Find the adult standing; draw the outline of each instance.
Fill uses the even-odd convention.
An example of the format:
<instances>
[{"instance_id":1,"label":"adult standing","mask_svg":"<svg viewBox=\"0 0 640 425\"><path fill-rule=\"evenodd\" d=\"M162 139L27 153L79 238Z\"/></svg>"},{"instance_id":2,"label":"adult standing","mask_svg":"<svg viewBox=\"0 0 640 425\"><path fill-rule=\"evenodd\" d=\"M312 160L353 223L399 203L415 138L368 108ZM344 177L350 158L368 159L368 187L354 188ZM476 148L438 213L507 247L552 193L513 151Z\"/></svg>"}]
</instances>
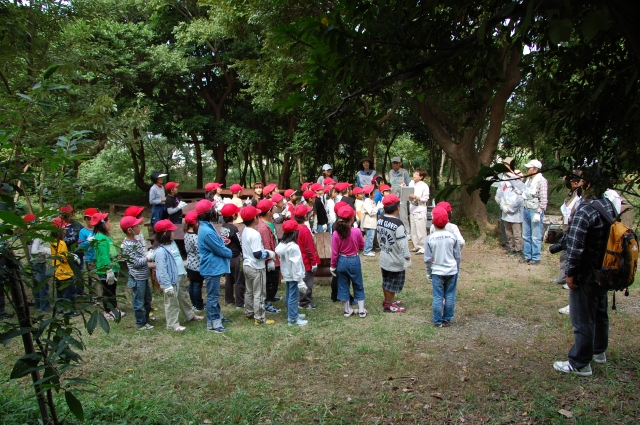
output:
<instances>
[{"instance_id":1,"label":"adult standing","mask_svg":"<svg viewBox=\"0 0 640 425\"><path fill-rule=\"evenodd\" d=\"M508 172L499 174L498 177L500 180L496 192L495 200L499 205L501 202L500 197L505 190L510 181L515 177L512 166L514 161L512 157L506 157L500 162L508 168ZM502 238L502 245L503 249L509 251L509 238L506 232L506 226L505 221L501 219L500 222L500 227Z\"/></svg>"},{"instance_id":2,"label":"adult standing","mask_svg":"<svg viewBox=\"0 0 640 425\"><path fill-rule=\"evenodd\" d=\"M330 178L335 181L339 181L338 180L333 173L332 166L329 164L324 164L322 168L322 175L318 177L317 182L324 185L324 180L328 178Z\"/></svg>"},{"instance_id":3,"label":"adult standing","mask_svg":"<svg viewBox=\"0 0 640 425\"><path fill-rule=\"evenodd\" d=\"M573 175L568 183L570 190L568 194L560 208L563 218L563 222L562 226L563 234L568 234L569 224L570 218L581 202L581 191L580 187L582 183L581 178L577 175ZM562 250L560 254L559 263L559 273L558 277L552 280L552 283L559 284L565 284L566 272L566 262L567 254L566 250Z\"/></svg>"},{"instance_id":4,"label":"adult standing","mask_svg":"<svg viewBox=\"0 0 640 425\"><path fill-rule=\"evenodd\" d=\"M413 251L417 251L418 254L424 254L424 246L427 234L426 228L427 220L427 203L429 199L429 186L423 181L427 174L425 169L419 168L413 172L413 181L414 193L409 195L411 219L411 239L414 246Z\"/></svg>"},{"instance_id":5,"label":"adult standing","mask_svg":"<svg viewBox=\"0 0 640 425\"><path fill-rule=\"evenodd\" d=\"M599 275L606 248L610 225L596 208L602 209L611 217L616 217L616 212L613 204L602 195L606 185L601 182L599 166L592 166L583 173L583 194L584 200L576 210L571 220L567 241L566 282L570 290L570 317L574 332L574 344L568 354L568 360L554 362L554 369L564 373L573 373L580 376L592 376L591 361L606 363L606 350L608 346L609 322L607 310L607 290L599 286L594 277Z\"/></svg>"},{"instance_id":6,"label":"adult standing","mask_svg":"<svg viewBox=\"0 0 640 425\"><path fill-rule=\"evenodd\" d=\"M356 175L356 186L363 188L366 186L373 184L373 180L377 175L376 171L371 168L373 161L368 158L365 158L360 161L359 166L359 170Z\"/></svg>"},{"instance_id":7,"label":"adult standing","mask_svg":"<svg viewBox=\"0 0 640 425\"><path fill-rule=\"evenodd\" d=\"M396 156L391 159L392 165L392 169L388 172L386 177L388 182L392 186L410 186L410 178L409 173L406 169L402 168L402 159L398 156Z\"/></svg>"},{"instance_id":8,"label":"adult standing","mask_svg":"<svg viewBox=\"0 0 640 425\"><path fill-rule=\"evenodd\" d=\"M540 264L540 258L542 242L542 232L544 215L547 205L547 201L548 182L540 172L542 165L540 161L534 159L525 164L528 177L525 183L525 189L523 194L524 200L523 225L523 237L524 241L523 250L523 257L520 262L532 265L536 265Z\"/></svg>"},{"instance_id":9,"label":"adult standing","mask_svg":"<svg viewBox=\"0 0 640 425\"><path fill-rule=\"evenodd\" d=\"M157 171L151 172L150 178L152 182L152 185L149 191L149 202L152 206L151 211L151 226L154 227L155 223L165 218L167 211L165 203L166 199L165 190L163 186L163 178L168 175Z\"/></svg>"}]
</instances>

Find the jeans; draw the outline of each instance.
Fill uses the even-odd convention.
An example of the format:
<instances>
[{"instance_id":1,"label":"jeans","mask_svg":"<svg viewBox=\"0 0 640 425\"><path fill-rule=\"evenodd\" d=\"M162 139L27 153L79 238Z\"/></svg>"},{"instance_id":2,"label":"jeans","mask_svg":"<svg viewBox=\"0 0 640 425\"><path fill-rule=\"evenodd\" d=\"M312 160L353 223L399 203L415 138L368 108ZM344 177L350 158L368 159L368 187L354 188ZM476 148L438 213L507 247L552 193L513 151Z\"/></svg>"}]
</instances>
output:
<instances>
[{"instance_id":1,"label":"jeans","mask_svg":"<svg viewBox=\"0 0 640 425\"><path fill-rule=\"evenodd\" d=\"M322 233L326 231L327 225L322 225L318 224L316 228L316 233Z\"/></svg>"},{"instance_id":2,"label":"jeans","mask_svg":"<svg viewBox=\"0 0 640 425\"><path fill-rule=\"evenodd\" d=\"M540 222L534 224L532 220L537 210L523 208L523 237L524 241L523 250L524 259L539 261L540 257L542 242L542 232L544 216L544 212L541 213Z\"/></svg>"},{"instance_id":3,"label":"jeans","mask_svg":"<svg viewBox=\"0 0 640 425\"><path fill-rule=\"evenodd\" d=\"M46 274L46 263L42 262L34 262L32 265L33 280L34 286L34 301L36 310L40 312L45 312L50 310L50 304L48 299L49 295L49 289L48 280Z\"/></svg>"},{"instance_id":4,"label":"jeans","mask_svg":"<svg viewBox=\"0 0 640 425\"><path fill-rule=\"evenodd\" d=\"M350 301L349 286L350 280L352 284L354 292L354 299L357 301L363 301L365 298L362 274L361 265L359 256L348 257L340 255L339 254L337 264L336 271L338 278L338 300L343 301Z\"/></svg>"},{"instance_id":5,"label":"jeans","mask_svg":"<svg viewBox=\"0 0 640 425\"><path fill-rule=\"evenodd\" d=\"M58 291L58 298L64 300L70 308L70 309L65 310L65 313L73 311L77 294L77 289L74 283L74 278L68 278L70 279L61 280L55 279L57 291Z\"/></svg>"},{"instance_id":6,"label":"jeans","mask_svg":"<svg viewBox=\"0 0 640 425\"><path fill-rule=\"evenodd\" d=\"M287 317L289 322L296 322L298 319L298 304L299 290L296 281L287 281L286 284L287 285L286 289Z\"/></svg>"},{"instance_id":7,"label":"jeans","mask_svg":"<svg viewBox=\"0 0 640 425\"><path fill-rule=\"evenodd\" d=\"M608 346L609 322L607 310L607 291L599 287L596 283L578 282L578 290L570 290L570 317L574 332L574 344L567 355L570 363L574 368L581 369L590 363L594 354L600 354L605 352Z\"/></svg>"},{"instance_id":8,"label":"jeans","mask_svg":"<svg viewBox=\"0 0 640 425\"><path fill-rule=\"evenodd\" d=\"M193 306L198 310L204 310L204 303L202 295L202 290L204 279L201 274L197 271L187 269L187 276L189 280L189 284L188 291L190 300Z\"/></svg>"},{"instance_id":9,"label":"jeans","mask_svg":"<svg viewBox=\"0 0 640 425\"><path fill-rule=\"evenodd\" d=\"M434 324L438 325L444 322L449 322L453 319L456 299L456 291L458 276L458 274L453 275L443 276L432 274L433 302L432 300L433 320ZM444 300L444 315L443 312L443 298Z\"/></svg>"},{"instance_id":10,"label":"jeans","mask_svg":"<svg viewBox=\"0 0 640 425\"><path fill-rule=\"evenodd\" d=\"M204 276L207 290L206 311L207 329L213 329L222 326L222 315L219 303L220 289L220 282L221 274L216 276Z\"/></svg>"},{"instance_id":11,"label":"jeans","mask_svg":"<svg viewBox=\"0 0 640 425\"><path fill-rule=\"evenodd\" d=\"M151 310L152 293L151 288L147 279L143 280L135 280L130 277L127 285L132 289L132 301L137 327L141 327L147 323L148 323Z\"/></svg>"},{"instance_id":12,"label":"jeans","mask_svg":"<svg viewBox=\"0 0 640 425\"><path fill-rule=\"evenodd\" d=\"M364 229L365 233L365 242L364 251L363 249L364 254L367 254L371 252L373 248L373 243L376 230L377 229Z\"/></svg>"}]
</instances>

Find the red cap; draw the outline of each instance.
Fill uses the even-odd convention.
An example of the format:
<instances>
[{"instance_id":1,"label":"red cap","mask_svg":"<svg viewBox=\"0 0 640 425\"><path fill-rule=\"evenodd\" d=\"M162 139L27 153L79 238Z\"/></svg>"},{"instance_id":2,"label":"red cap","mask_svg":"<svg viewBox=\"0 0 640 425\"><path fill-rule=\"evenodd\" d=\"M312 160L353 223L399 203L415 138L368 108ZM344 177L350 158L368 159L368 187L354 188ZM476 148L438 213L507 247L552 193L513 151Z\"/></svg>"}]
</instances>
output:
<instances>
[{"instance_id":1,"label":"red cap","mask_svg":"<svg viewBox=\"0 0 640 425\"><path fill-rule=\"evenodd\" d=\"M177 227L170 220L166 219L158 221L155 225L153 229L157 232L172 231L177 229Z\"/></svg>"},{"instance_id":2,"label":"red cap","mask_svg":"<svg viewBox=\"0 0 640 425\"><path fill-rule=\"evenodd\" d=\"M335 184L335 188L340 192L341 192L352 186L352 184L343 182L342 182Z\"/></svg>"},{"instance_id":3,"label":"red cap","mask_svg":"<svg viewBox=\"0 0 640 425\"><path fill-rule=\"evenodd\" d=\"M390 191L391 189L392 188L388 185L386 184L382 184L384 185L381 185L379 189L380 191L381 192L386 191Z\"/></svg>"},{"instance_id":4,"label":"red cap","mask_svg":"<svg viewBox=\"0 0 640 425\"><path fill-rule=\"evenodd\" d=\"M355 187L352 192L355 196L356 195L360 193L363 193L363 189L359 187Z\"/></svg>"},{"instance_id":5,"label":"red cap","mask_svg":"<svg viewBox=\"0 0 640 425\"><path fill-rule=\"evenodd\" d=\"M91 226L95 226L99 224L101 222L108 217L108 213L97 213L92 216L91 217L90 224Z\"/></svg>"},{"instance_id":6,"label":"red cap","mask_svg":"<svg viewBox=\"0 0 640 425\"><path fill-rule=\"evenodd\" d=\"M287 189L286 191L285 189L284 196L287 198L289 198L297 191L293 189Z\"/></svg>"},{"instance_id":7,"label":"red cap","mask_svg":"<svg viewBox=\"0 0 640 425\"><path fill-rule=\"evenodd\" d=\"M273 191L277 186L278 185L271 183L273 184L269 184L265 186L264 186L263 190L263 194L266 195Z\"/></svg>"},{"instance_id":8,"label":"red cap","mask_svg":"<svg viewBox=\"0 0 640 425\"><path fill-rule=\"evenodd\" d=\"M325 186L323 190L324 193L326 194L332 190L333 188L333 186Z\"/></svg>"},{"instance_id":9,"label":"red cap","mask_svg":"<svg viewBox=\"0 0 640 425\"><path fill-rule=\"evenodd\" d=\"M355 210L348 205L347 205L345 206L344 206L339 209L337 214L339 218L344 219L349 219L355 216L356 213Z\"/></svg>"},{"instance_id":10,"label":"red cap","mask_svg":"<svg viewBox=\"0 0 640 425\"><path fill-rule=\"evenodd\" d=\"M69 204L68 204L64 206L61 206L59 211L63 213L71 213L74 211L73 207Z\"/></svg>"},{"instance_id":11,"label":"red cap","mask_svg":"<svg viewBox=\"0 0 640 425\"><path fill-rule=\"evenodd\" d=\"M448 222L449 221L447 212L444 208L436 206L432 211L432 223L436 226L441 228L445 226Z\"/></svg>"},{"instance_id":12,"label":"red cap","mask_svg":"<svg viewBox=\"0 0 640 425\"><path fill-rule=\"evenodd\" d=\"M231 217L241 211L241 208L232 203L227 203L229 204L226 204L222 207L221 212L222 216L227 217Z\"/></svg>"},{"instance_id":13,"label":"red cap","mask_svg":"<svg viewBox=\"0 0 640 425\"><path fill-rule=\"evenodd\" d=\"M272 201L268 199L261 199L257 204L257 209L261 211L263 213L269 211L273 206L274 205Z\"/></svg>"},{"instance_id":14,"label":"red cap","mask_svg":"<svg viewBox=\"0 0 640 425\"><path fill-rule=\"evenodd\" d=\"M196 203L195 210L197 213L197 215L201 215L206 213L210 211L215 204L209 200L206 199L202 199Z\"/></svg>"},{"instance_id":15,"label":"red cap","mask_svg":"<svg viewBox=\"0 0 640 425\"><path fill-rule=\"evenodd\" d=\"M120 228L125 231L130 228L140 224L144 221L143 220L142 218L138 219L133 216L125 216L120 222Z\"/></svg>"},{"instance_id":16,"label":"red cap","mask_svg":"<svg viewBox=\"0 0 640 425\"><path fill-rule=\"evenodd\" d=\"M135 206L131 206L125 210L124 216L127 216L136 217L142 213L144 209L144 207ZM85 210L85 216L87 215Z\"/></svg>"},{"instance_id":17,"label":"red cap","mask_svg":"<svg viewBox=\"0 0 640 425\"><path fill-rule=\"evenodd\" d=\"M315 192L316 191L321 190L323 189L323 185L319 183L315 183L311 185L310 190Z\"/></svg>"},{"instance_id":18,"label":"red cap","mask_svg":"<svg viewBox=\"0 0 640 425\"><path fill-rule=\"evenodd\" d=\"M179 186L179 183L173 182L167 182L165 185L165 190L170 191L175 188Z\"/></svg>"},{"instance_id":19,"label":"red cap","mask_svg":"<svg viewBox=\"0 0 640 425\"><path fill-rule=\"evenodd\" d=\"M54 226L61 229L67 226L68 224L60 217L55 217L51 222Z\"/></svg>"},{"instance_id":20,"label":"red cap","mask_svg":"<svg viewBox=\"0 0 640 425\"><path fill-rule=\"evenodd\" d=\"M192 210L187 213L186 214L184 218L186 223L191 224L195 224L197 221L197 217L198 215L196 210Z\"/></svg>"},{"instance_id":21,"label":"red cap","mask_svg":"<svg viewBox=\"0 0 640 425\"><path fill-rule=\"evenodd\" d=\"M36 215L31 213L24 216L23 220L28 223L34 221L36 219Z\"/></svg>"},{"instance_id":22,"label":"red cap","mask_svg":"<svg viewBox=\"0 0 640 425\"><path fill-rule=\"evenodd\" d=\"M249 206L244 207L241 212L240 214L243 221L250 221L254 219L260 212L259 210L251 205L247 205Z\"/></svg>"},{"instance_id":23,"label":"red cap","mask_svg":"<svg viewBox=\"0 0 640 425\"><path fill-rule=\"evenodd\" d=\"M326 186L327 185L331 185L335 184L335 182L332 178L328 177L323 180L323 184Z\"/></svg>"},{"instance_id":24,"label":"red cap","mask_svg":"<svg viewBox=\"0 0 640 425\"><path fill-rule=\"evenodd\" d=\"M385 206L389 206L400 202L400 200L398 196L394 194L389 194L384 197L382 201L384 207Z\"/></svg>"},{"instance_id":25,"label":"red cap","mask_svg":"<svg viewBox=\"0 0 640 425\"><path fill-rule=\"evenodd\" d=\"M205 185L205 191L210 192L216 190L220 187L222 186L222 184L214 182L210 182Z\"/></svg>"},{"instance_id":26,"label":"red cap","mask_svg":"<svg viewBox=\"0 0 640 425\"><path fill-rule=\"evenodd\" d=\"M232 184L229 189L233 193L241 192L243 188L242 187L240 184Z\"/></svg>"},{"instance_id":27,"label":"red cap","mask_svg":"<svg viewBox=\"0 0 640 425\"><path fill-rule=\"evenodd\" d=\"M312 198L317 196L318 195L314 192L310 190L305 190L303 194L304 199L308 200Z\"/></svg>"},{"instance_id":28,"label":"red cap","mask_svg":"<svg viewBox=\"0 0 640 425\"><path fill-rule=\"evenodd\" d=\"M275 203L277 203L284 199L284 198L281 194L277 193L274 193L271 198L271 200Z\"/></svg>"},{"instance_id":29,"label":"red cap","mask_svg":"<svg viewBox=\"0 0 640 425\"><path fill-rule=\"evenodd\" d=\"M450 203L449 203L445 201L441 201L435 206L437 207L441 207L445 209L445 211L450 212L452 211L452 207L451 207Z\"/></svg>"},{"instance_id":30,"label":"red cap","mask_svg":"<svg viewBox=\"0 0 640 425\"><path fill-rule=\"evenodd\" d=\"M374 186L372 185L368 185L363 187L363 193L367 194L367 195L371 193L374 189Z\"/></svg>"},{"instance_id":31,"label":"red cap","mask_svg":"<svg viewBox=\"0 0 640 425\"><path fill-rule=\"evenodd\" d=\"M96 208L87 208L84 212L83 217L90 217L99 212ZM126 213L125 214L126 216Z\"/></svg>"},{"instance_id":32,"label":"red cap","mask_svg":"<svg viewBox=\"0 0 640 425\"><path fill-rule=\"evenodd\" d=\"M283 234L284 233L292 233L298 230L299 227L297 222L295 220L289 219L291 220L286 220L282 225Z\"/></svg>"},{"instance_id":33,"label":"red cap","mask_svg":"<svg viewBox=\"0 0 640 425\"><path fill-rule=\"evenodd\" d=\"M307 206L302 204L300 204L295 207L294 212L294 216L298 217L302 217L304 216L313 210L313 208Z\"/></svg>"},{"instance_id":34,"label":"red cap","mask_svg":"<svg viewBox=\"0 0 640 425\"><path fill-rule=\"evenodd\" d=\"M303 191L307 190L307 189L311 183L307 182L306 182L302 184L301 189Z\"/></svg>"},{"instance_id":35,"label":"red cap","mask_svg":"<svg viewBox=\"0 0 640 425\"><path fill-rule=\"evenodd\" d=\"M336 213L337 214L340 208L344 206L348 206L350 205L343 201L339 201L341 202L337 202L334 206L334 213Z\"/></svg>"}]
</instances>

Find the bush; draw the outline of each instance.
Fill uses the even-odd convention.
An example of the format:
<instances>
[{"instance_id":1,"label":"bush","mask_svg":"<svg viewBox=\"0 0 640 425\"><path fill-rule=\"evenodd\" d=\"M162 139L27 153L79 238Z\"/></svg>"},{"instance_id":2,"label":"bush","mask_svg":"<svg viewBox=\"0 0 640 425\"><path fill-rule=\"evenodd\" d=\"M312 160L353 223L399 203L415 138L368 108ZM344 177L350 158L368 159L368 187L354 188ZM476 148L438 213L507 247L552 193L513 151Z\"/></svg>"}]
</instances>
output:
<instances>
[{"instance_id":1,"label":"bush","mask_svg":"<svg viewBox=\"0 0 640 425\"><path fill-rule=\"evenodd\" d=\"M104 211L108 210L108 204L113 204L111 203L129 205L148 206L148 193L137 190L125 191L127 190L108 190L91 193L88 193L78 206L79 209L94 207Z\"/></svg>"}]
</instances>

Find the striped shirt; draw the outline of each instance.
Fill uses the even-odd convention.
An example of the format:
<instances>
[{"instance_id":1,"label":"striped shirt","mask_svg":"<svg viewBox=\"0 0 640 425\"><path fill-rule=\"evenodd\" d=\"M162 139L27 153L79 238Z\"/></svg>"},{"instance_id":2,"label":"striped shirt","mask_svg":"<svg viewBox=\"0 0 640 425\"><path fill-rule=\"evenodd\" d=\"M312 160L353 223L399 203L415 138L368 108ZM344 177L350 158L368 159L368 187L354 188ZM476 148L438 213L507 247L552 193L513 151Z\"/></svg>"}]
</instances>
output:
<instances>
[{"instance_id":1,"label":"striped shirt","mask_svg":"<svg viewBox=\"0 0 640 425\"><path fill-rule=\"evenodd\" d=\"M122 256L125 260L127 264L130 276L136 281L147 280L149 275L149 272L145 250L138 240L125 239L122 243L121 247L122 249Z\"/></svg>"}]
</instances>

